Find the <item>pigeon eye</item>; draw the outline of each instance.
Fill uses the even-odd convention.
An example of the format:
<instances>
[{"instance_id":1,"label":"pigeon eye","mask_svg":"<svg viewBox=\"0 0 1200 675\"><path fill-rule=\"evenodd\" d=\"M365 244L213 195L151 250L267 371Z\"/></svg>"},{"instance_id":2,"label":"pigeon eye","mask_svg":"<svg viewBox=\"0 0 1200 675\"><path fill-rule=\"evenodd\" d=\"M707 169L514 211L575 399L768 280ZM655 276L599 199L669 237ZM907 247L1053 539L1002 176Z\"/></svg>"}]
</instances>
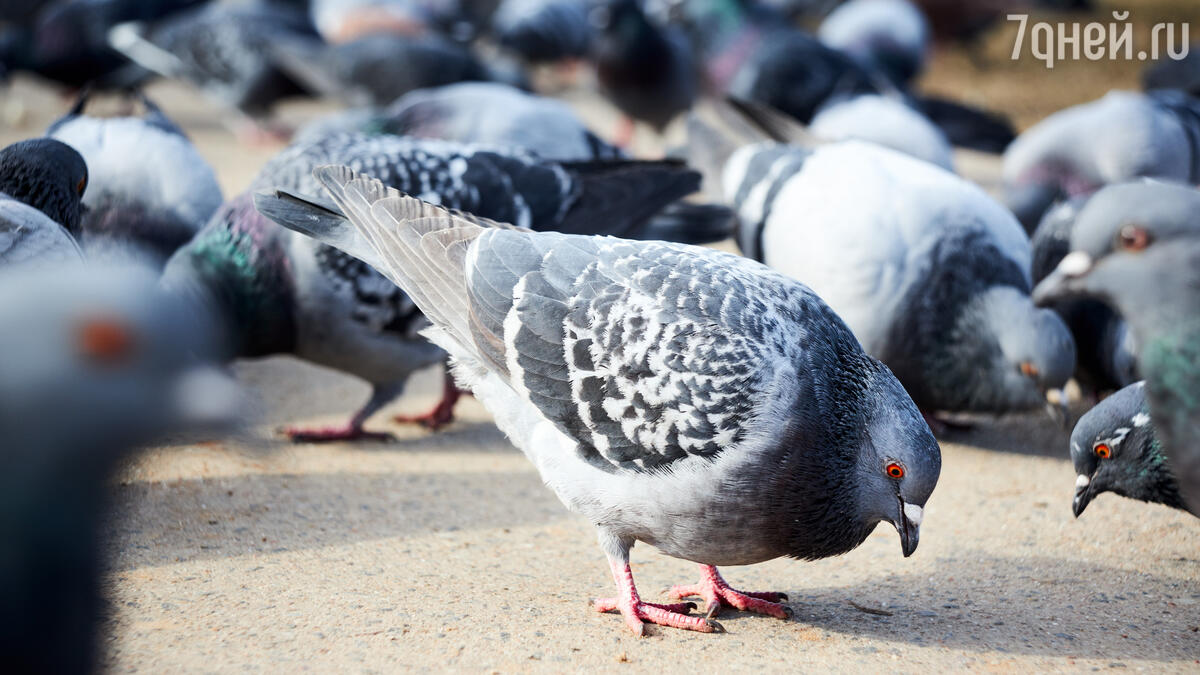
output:
<instances>
[{"instance_id":1,"label":"pigeon eye","mask_svg":"<svg viewBox=\"0 0 1200 675\"><path fill-rule=\"evenodd\" d=\"M128 357L134 346L134 336L127 326L116 320L102 318L88 320L79 325L77 332L77 345L80 353L88 359L98 363L113 364L123 361Z\"/></svg>"},{"instance_id":2,"label":"pigeon eye","mask_svg":"<svg viewBox=\"0 0 1200 675\"><path fill-rule=\"evenodd\" d=\"M1102 459L1109 459L1112 455L1112 450L1107 444L1101 443L1097 443L1094 447L1094 451L1097 456Z\"/></svg>"},{"instance_id":3,"label":"pigeon eye","mask_svg":"<svg viewBox=\"0 0 1200 675\"><path fill-rule=\"evenodd\" d=\"M87 180L85 176L79 180L76 187L77 193L81 195L83 194L87 184Z\"/></svg>"},{"instance_id":4,"label":"pigeon eye","mask_svg":"<svg viewBox=\"0 0 1200 675\"><path fill-rule=\"evenodd\" d=\"M1039 369L1031 362L1026 361L1019 364L1019 370L1022 375L1031 378L1036 378L1040 373Z\"/></svg>"},{"instance_id":5,"label":"pigeon eye","mask_svg":"<svg viewBox=\"0 0 1200 675\"><path fill-rule=\"evenodd\" d=\"M892 462L885 467L885 472L890 478L897 479L903 478L905 474L905 468L898 463Z\"/></svg>"},{"instance_id":6,"label":"pigeon eye","mask_svg":"<svg viewBox=\"0 0 1200 675\"><path fill-rule=\"evenodd\" d=\"M1120 248L1129 251L1142 251L1150 244L1151 238L1149 234L1143 227L1136 225L1125 225L1119 231L1117 237L1117 243Z\"/></svg>"}]
</instances>

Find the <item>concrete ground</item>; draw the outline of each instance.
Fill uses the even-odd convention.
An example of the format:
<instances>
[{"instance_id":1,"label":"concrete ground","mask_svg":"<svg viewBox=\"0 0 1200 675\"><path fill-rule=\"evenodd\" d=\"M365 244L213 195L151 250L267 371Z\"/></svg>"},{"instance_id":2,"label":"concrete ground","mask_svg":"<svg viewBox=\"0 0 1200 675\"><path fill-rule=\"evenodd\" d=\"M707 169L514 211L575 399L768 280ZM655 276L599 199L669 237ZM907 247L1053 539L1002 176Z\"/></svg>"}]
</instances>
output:
<instances>
[{"instance_id":1,"label":"concrete ground","mask_svg":"<svg viewBox=\"0 0 1200 675\"><path fill-rule=\"evenodd\" d=\"M732 613L720 617L729 634L711 636L658 628L640 640L626 633L618 616L593 614L584 601L614 590L591 528L563 508L473 399L461 403L458 422L440 434L396 427L381 413L370 426L395 432L395 443L290 446L272 433L283 423L337 421L367 397L367 387L357 380L285 358L238 364L237 373L256 399L254 422L237 439L157 448L134 461L113 486L116 508L106 545L111 567L104 582L112 606L105 622L104 665L113 672L381 672L401 670L536 671L626 670L630 672L771 670L928 672L954 669L1009 672L1128 669L1200 673L1200 521L1174 511L1105 495L1077 522L1070 512L1074 475L1067 458L1067 434L1041 415L997 420L943 438L943 475L928 507L918 554L904 560L894 529L883 525L858 549L844 557L812 563L783 560L724 572L735 587L787 591L795 617L789 621ZM228 195L238 192L277 147L243 147L224 130L210 105L182 86L167 84L150 90L216 166ZM0 96L0 142L38 134L68 103L43 87L22 80ZM695 567L641 546L634 551L634 575L646 597L671 584L694 581ZM389 412L415 412L433 404L441 379L424 372ZM993 182L995 159L966 158L963 172ZM612 126L611 112L580 98L581 110L604 131ZM317 113L318 105L288 106L283 117L297 120Z\"/></svg>"}]
</instances>

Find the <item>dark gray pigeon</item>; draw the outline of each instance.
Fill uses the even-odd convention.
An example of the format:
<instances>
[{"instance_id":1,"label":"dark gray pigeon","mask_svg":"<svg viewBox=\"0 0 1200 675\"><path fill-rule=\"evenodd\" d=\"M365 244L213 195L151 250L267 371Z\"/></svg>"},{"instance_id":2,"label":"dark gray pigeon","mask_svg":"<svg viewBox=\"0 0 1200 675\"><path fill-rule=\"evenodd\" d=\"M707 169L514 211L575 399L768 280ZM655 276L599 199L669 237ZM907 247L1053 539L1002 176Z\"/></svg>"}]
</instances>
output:
<instances>
[{"instance_id":1,"label":"dark gray pigeon","mask_svg":"<svg viewBox=\"0 0 1200 675\"><path fill-rule=\"evenodd\" d=\"M595 31L589 20L587 0L500 0L491 19L491 32L498 44L518 55L523 61L535 64L548 63L585 58L588 54Z\"/></svg>"},{"instance_id":2,"label":"dark gray pigeon","mask_svg":"<svg viewBox=\"0 0 1200 675\"><path fill-rule=\"evenodd\" d=\"M846 140L813 148L769 143L750 144L735 151L723 165L723 191L739 215L738 241L744 253L808 285L846 321L867 352L887 363L925 413L950 412L1002 413L1045 407L1048 393L1065 385L1074 367L1074 345L1068 330L1056 313L1035 308L1030 299L1030 243L1011 214L975 185L940 168L877 145ZM710 147L712 139L694 124L691 143Z\"/></svg>"},{"instance_id":3,"label":"dark gray pigeon","mask_svg":"<svg viewBox=\"0 0 1200 675\"><path fill-rule=\"evenodd\" d=\"M711 618L722 605L784 618L790 613L779 593L742 593L731 588L714 566L751 564L783 556L811 560L845 553L859 545L882 520L897 527L906 557L917 547L924 506L940 475L940 449L915 406L886 366L866 355L844 323L806 287L740 256L678 244L532 232L453 213L405 196L344 167L325 167L316 174L350 222L336 220L322 205L292 202L294 219L281 222L359 256L403 288L433 322L429 337L451 354L456 377L492 411L500 428L523 450L562 501L595 525L617 586L617 598L594 601L595 610L622 612L627 626L640 636L647 622L705 632L721 629ZM691 604L660 605L640 600L629 564L629 549L639 540L703 567L699 584L670 589L675 597L698 596L707 601L709 617L688 615ZM256 199L265 212L286 195L260 194Z\"/></svg>"},{"instance_id":4,"label":"dark gray pigeon","mask_svg":"<svg viewBox=\"0 0 1200 675\"><path fill-rule=\"evenodd\" d=\"M164 262L174 251L193 237L222 203L221 191L213 170L178 127L148 97L138 96L145 107L145 115L104 118L89 116L84 113L88 98L86 90L68 113L50 126L46 135L68 144L81 154L89 167L91 182L83 198L85 210L80 227L80 243L90 257L134 254Z\"/></svg>"},{"instance_id":5,"label":"dark gray pigeon","mask_svg":"<svg viewBox=\"0 0 1200 675\"><path fill-rule=\"evenodd\" d=\"M285 353L362 377L373 385L372 397L345 425L326 429L289 429L295 440L320 441L381 437L363 430L363 421L400 394L409 374L445 357L417 333L426 322L409 297L362 262L334 248L268 225L244 196L219 213L212 224L168 263L165 279L174 286L203 288L237 334L240 356ZM656 211L699 188L699 175L676 162L557 163L526 152L393 136L334 135L312 144L292 146L267 163L254 182L255 189L281 189L305 195L322 194L311 170L337 160L374 172L391 184L448 206L541 229L586 233L628 234L639 229ZM457 390L447 386L442 402L431 412L414 420L434 428L449 423Z\"/></svg>"},{"instance_id":6,"label":"dark gray pigeon","mask_svg":"<svg viewBox=\"0 0 1200 675\"><path fill-rule=\"evenodd\" d=\"M820 24L817 35L822 42L849 55L865 67L885 74L899 88L907 88L911 81L923 71L930 47L931 36L928 21L920 9L908 0L850 0L835 8Z\"/></svg>"},{"instance_id":7,"label":"dark gray pigeon","mask_svg":"<svg viewBox=\"0 0 1200 675\"><path fill-rule=\"evenodd\" d=\"M1137 347L1137 366L1146 383L1146 394L1155 424L1186 503L1194 513L1200 511L1200 220L1200 191L1181 185L1145 181L1108 187L1094 195L1080 214L1071 238L1071 251L1059 264L1055 271L1038 285L1033 297L1041 304L1055 303L1069 297L1088 296L1100 298L1118 310L1132 329Z\"/></svg>"},{"instance_id":8,"label":"dark gray pigeon","mask_svg":"<svg viewBox=\"0 0 1200 675\"><path fill-rule=\"evenodd\" d=\"M157 290L155 273L127 265L117 268L80 264L0 270L0 399L0 533L4 554L0 556L0 644L7 673L84 673L97 671L96 629L104 612L100 593L102 536L112 473L129 452L170 432L210 430L232 421L238 399L234 384L206 362L215 348L205 316L183 310Z\"/></svg>"},{"instance_id":9,"label":"dark gray pigeon","mask_svg":"<svg viewBox=\"0 0 1200 675\"><path fill-rule=\"evenodd\" d=\"M14 143L0 151L0 266L34 262L54 263L81 259L82 254L73 234L78 232L82 208L81 199L87 186L88 172L82 157L70 147L52 139L39 138Z\"/></svg>"},{"instance_id":10,"label":"dark gray pigeon","mask_svg":"<svg viewBox=\"0 0 1200 675\"><path fill-rule=\"evenodd\" d=\"M1078 518L1095 497L1105 492L1109 492L1146 502L1163 504L1178 509L1187 510L1162 445L1156 434L1145 395L1144 382L1138 382L1124 388L1105 399L1080 418L1071 436L1071 455L1077 475L1072 513ZM1200 512L1192 511L1193 515L1200 516Z\"/></svg>"},{"instance_id":11,"label":"dark gray pigeon","mask_svg":"<svg viewBox=\"0 0 1200 675\"><path fill-rule=\"evenodd\" d=\"M1146 177L1196 184L1200 181L1200 102L1182 92L1165 90L1147 93L1115 91L1096 101L1072 107L1054 114L1022 133L1005 152L1003 174L1006 193L1005 201L1030 233L1047 209L1061 199L1089 194L1106 185Z\"/></svg>"},{"instance_id":12,"label":"dark gray pigeon","mask_svg":"<svg viewBox=\"0 0 1200 675\"><path fill-rule=\"evenodd\" d=\"M1135 346L1126 322L1107 304L1093 298L1073 298L1053 304L1053 309L1064 319L1075 341L1077 356L1074 377L1084 390L1097 394L1114 391L1137 381ZM1070 250L1070 237L1080 211L1089 197L1082 196L1057 204L1048 210L1032 236L1031 242L1033 250L1032 278L1035 285L1051 274Z\"/></svg>"}]
</instances>

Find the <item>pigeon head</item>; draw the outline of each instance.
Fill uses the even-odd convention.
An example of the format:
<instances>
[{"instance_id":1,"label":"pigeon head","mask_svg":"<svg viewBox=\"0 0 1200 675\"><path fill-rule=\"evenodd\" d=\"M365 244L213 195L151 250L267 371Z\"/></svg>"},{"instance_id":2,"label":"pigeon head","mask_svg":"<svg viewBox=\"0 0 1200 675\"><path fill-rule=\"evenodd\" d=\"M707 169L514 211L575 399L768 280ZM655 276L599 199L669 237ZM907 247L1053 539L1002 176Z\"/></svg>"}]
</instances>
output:
<instances>
[{"instance_id":1,"label":"pigeon head","mask_svg":"<svg viewBox=\"0 0 1200 675\"><path fill-rule=\"evenodd\" d=\"M1112 492L1128 498L1163 504L1176 508L1185 509L1175 480L1154 429L1145 396L1143 383L1139 382L1124 388L1103 401L1080 418L1071 436L1071 456L1077 475L1073 505L1074 516L1078 517L1095 497L1104 492Z\"/></svg>"},{"instance_id":2,"label":"pigeon head","mask_svg":"<svg viewBox=\"0 0 1200 675\"><path fill-rule=\"evenodd\" d=\"M82 156L71 147L59 141L47 138L36 138L12 144L0 151L0 191L41 211L74 234L78 234L82 212L82 197L88 183L88 168Z\"/></svg>"},{"instance_id":3,"label":"pigeon head","mask_svg":"<svg viewBox=\"0 0 1200 675\"><path fill-rule=\"evenodd\" d=\"M891 523L899 533L904 557L910 556L917 548L926 503L936 485L940 472L941 462L939 445L914 403L895 376L883 365L876 361L877 368L868 382L866 389L869 394L862 399L867 406L861 436L856 469L859 513L873 524L882 521Z\"/></svg>"},{"instance_id":4,"label":"pigeon head","mask_svg":"<svg viewBox=\"0 0 1200 675\"><path fill-rule=\"evenodd\" d=\"M1081 212L1071 237L1071 251L1034 291L1034 300L1040 304L1052 303L1069 297L1088 296L1097 297L1111 304L1129 321L1140 344L1144 344L1143 335L1157 333L1156 327L1177 323L1181 312L1200 308L1182 307L1179 303L1196 302L1194 289L1200 282L1200 271L1193 265L1200 248L1200 192L1190 187L1159 182L1142 181L1107 187L1094 195Z\"/></svg>"},{"instance_id":5,"label":"pigeon head","mask_svg":"<svg viewBox=\"0 0 1200 675\"><path fill-rule=\"evenodd\" d=\"M1060 317L1051 310L1036 308L1025 293L1011 286L995 286L981 293L971 301L955 329L956 357L971 364L971 377L962 385L965 402L959 409L998 412L1033 409L1045 404L1048 395L1064 386L1075 368L1075 345L1069 330ZM1065 400L1058 391L1058 404Z\"/></svg>"}]
</instances>

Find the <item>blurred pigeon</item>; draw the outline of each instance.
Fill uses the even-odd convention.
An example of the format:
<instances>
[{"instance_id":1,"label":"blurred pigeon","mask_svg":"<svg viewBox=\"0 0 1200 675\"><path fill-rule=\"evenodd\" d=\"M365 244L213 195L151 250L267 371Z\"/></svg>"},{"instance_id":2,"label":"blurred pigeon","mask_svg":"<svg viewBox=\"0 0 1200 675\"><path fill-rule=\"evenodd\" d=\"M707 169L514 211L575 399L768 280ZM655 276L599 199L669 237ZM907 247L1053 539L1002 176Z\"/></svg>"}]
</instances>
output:
<instances>
[{"instance_id":1,"label":"blurred pigeon","mask_svg":"<svg viewBox=\"0 0 1200 675\"><path fill-rule=\"evenodd\" d=\"M829 140L859 139L882 145L953 171L953 149L942 131L922 115L897 98L871 94L865 94L845 100L833 101L821 108L812 121L809 128L814 135Z\"/></svg>"},{"instance_id":2,"label":"blurred pigeon","mask_svg":"<svg viewBox=\"0 0 1200 675\"><path fill-rule=\"evenodd\" d=\"M73 234L79 233L82 210L81 201L88 184L89 174L87 165L81 155L71 147L59 141L46 138L36 138L14 143L0 150L0 194L35 208Z\"/></svg>"},{"instance_id":3,"label":"blurred pigeon","mask_svg":"<svg viewBox=\"0 0 1200 675\"><path fill-rule=\"evenodd\" d=\"M1105 399L1080 418L1071 436L1071 456L1078 475L1073 503L1074 516L1078 517L1095 497L1104 492L1112 492L1131 499L1162 504L1178 509L1187 510L1160 441L1155 432L1145 395L1144 382L1137 382L1126 387ZM1191 511L1193 515L1200 516L1200 511Z\"/></svg>"},{"instance_id":4,"label":"blurred pigeon","mask_svg":"<svg viewBox=\"0 0 1200 675\"><path fill-rule=\"evenodd\" d=\"M676 27L659 25L646 16L638 0L603 0L591 9L591 20L597 31L592 48L600 90L627 118L617 137L617 145L626 146L632 141L633 120L642 120L661 133L672 120L690 108L699 92L699 70L686 35Z\"/></svg>"},{"instance_id":5,"label":"blurred pigeon","mask_svg":"<svg viewBox=\"0 0 1200 675\"><path fill-rule=\"evenodd\" d=\"M273 41L316 36L305 11L277 0L247 0L246 2L209 4L151 24L133 22L119 25L110 32L110 42L131 60L163 76L188 82L226 110L235 114L242 133L259 133L274 104L283 98L309 94L305 89L282 71L274 59L271 48Z\"/></svg>"},{"instance_id":6,"label":"blurred pigeon","mask_svg":"<svg viewBox=\"0 0 1200 675\"><path fill-rule=\"evenodd\" d=\"M309 0L310 19L322 38L330 44L350 42L366 35L383 33L412 36L422 34L444 18L457 12L459 3L452 0Z\"/></svg>"},{"instance_id":7,"label":"blurred pigeon","mask_svg":"<svg viewBox=\"0 0 1200 675\"><path fill-rule=\"evenodd\" d=\"M740 217L738 240L744 253L810 286L846 321L867 352L890 366L922 411L1000 413L1045 406L1047 393L1066 384L1074 366L1074 346L1066 326L1053 311L1035 309L1030 300L1030 245L1013 216L975 185L933 165L867 142L847 141L812 148L761 141L732 150L720 170L723 191ZM695 118L688 145L706 149L724 143Z\"/></svg>"},{"instance_id":8,"label":"blurred pigeon","mask_svg":"<svg viewBox=\"0 0 1200 675\"><path fill-rule=\"evenodd\" d=\"M416 332L427 324L408 297L361 261L306 237L278 237L287 231L268 227L244 196L169 262L165 280L175 287L206 289L233 330L241 332L240 356L283 352L359 376L373 384L372 397L346 425L328 429L292 429L288 433L297 440L342 440L378 437L363 430L363 421L399 395L409 374L445 357ZM321 194L312 168L338 160L372 170L390 183L446 205L532 227L573 232L627 234L638 229L656 210L698 189L699 175L674 162L555 163L522 151L502 151L439 141L383 136L342 135L286 150L267 164L253 183L256 189L281 189L302 194ZM457 390L448 387L437 408L416 420L435 428L450 422Z\"/></svg>"},{"instance_id":9,"label":"blurred pigeon","mask_svg":"<svg viewBox=\"0 0 1200 675\"><path fill-rule=\"evenodd\" d=\"M1186 503L1193 512L1200 512L1200 224L1195 217L1200 211L1200 191L1182 185L1146 181L1112 186L1097 192L1082 210L1071 236L1071 252L1063 258L1056 270L1039 284L1033 297L1042 305L1077 296L1094 296L1110 304L1125 318L1133 332L1138 351L1137 370L1145 378L1147 399L1159 434Z\"/></svg>"},{"instance_id":10,"label":"blurred pigeon","mask_svg":"<svg viewBox=\"0 0 1200 675\"><path fill-rule=\"evenodd\" d=\"M80 242L92 258L100 252L110 255L117 249L137 249L136 255L149 256L162 263L205 224L222 202L221 191L212 169L178 127L149 98L139 95L145 109L145 115L108 118L91 117L83 113L89 96L84 92L70 111L50 126L46 135L68 144L82 154L90 169L91 183L83 199L86 210L82 219Z\"/></svg>"},{"instance_id":11,"label":"blurred pigeon","mask_svg":"<svg viewBox=\"0 0 1200 675\"><path fill-rule=\"evenodd\" d=\"M527 455L562 502L594 523L618 588L617 598L594 601L595 610L622 612L627 626L640 636L645 622L705 632L722 630L711 618L724 605L786 618L783 593L735 591L714 566L751 564L783 556L814 560L855 549L882 520L897 527L906 557L917 547L923 510L940 474L940 449L913 403L885 366L863 353L850 331L811 290L753 262L727 253L676 244L531 232L452 213L408 197L342 167L325 167L316 173L350 223L329 218L327 208L291 200L296 218L281 222L361 257L403 288L434 323L428 335L451 354L456 376L493 412L499 426ZM698 596L708 603L709 617L689 615L692 603L661 605L640 600L629 564L629 549L639 540L703 567L699 584L671 588L675 597ZM284 195L258 195L263 210Z\"/></svg>"},{"instance_id":12,"label":"blurred pigeon","mask_svg":"<svg viewBox=\"0 0 1200 675\"><path fill-rule=\"evenodd\" d=\"M1200 101L1175 90L1145 93L1113 91L1097 101L1072 107L1054 114L1020 135L1005 153L1003 170L1008 204L1028 231L1032 231L1047 208L1061 198L1089 194L1105 185L1141 177L1151 177L1195 184L1200 181Z\"/></svg>"},{"instance_id":13,"label":"blurred pigeon","mask_svg":"<svg viewBox=\"0 0 1200 675\"><path fill-rule=\"evenodd\" d=\"M416 36L376 33L335 45L326 45L316 38L274 39L269 46L275 60L286 73L310 91L357 106L384 106L413 90L466 81L481 81L493 79L492 73L467 47L435 34Z\"/></svg>"},{"instance_id":14,"label":"blurred pigeon","mask_svg":"<svg viewBox=\"0 0 1200 675\"><path fill-rule=\"evenodd\" d=\"M1083 389L1098 394L1117 390L1137 381L1134 343L1126 323L1106 303L1090 298L1073 298L1054 303L1052 307L1065 321L1074 338L1077 352L1075 379ZM1035 285L1050 274L1070 251L1070 237L1079 213L1087 201L1087 197L1078 197L1056 205L1048 210L1032 237L1032 279Z\"/></svg>"},{"instance_id":15,"label":"blurred pigeon","mask_svg":"<svg viewBox=\"0 0 1200 675\"><path fill-rule=\"evenodd\" d=\"M1190 46L1186 55L1180 60L1168 58L1146 68L1142 74L1142 85L1145 90L1172 89L1179 90L1193 96L1200 96L1200 43L1195 43Z\"/></svg>"},{"instance_id":16,"label":"blurred pigeon","mask_svg":"<svg viewBox=\"0 0 1200 675\"><path fill-rule=\"evenodd\" d=\"M927 19L919 8L907 0L850 0L835 8L821 23L817 33L818 38L825 44L846 53L869 69L884 73L899 88L904 89L924 68L930 41L930 31Z\"/></svg>"},{"instance_id":17,"label":"blurred pigeon","mask_svg":"<svg viewBox=\"0 0 1200 675\"><path fill-rule=\"evenodd\" d=\"M491 29L499 45L517 54L528 63L548 63L584 58L588 55L594 30L589 21L586 0L501 0L492 18Z\"/></svg>"},{"instance_id":18,"label":"blurred pigeon","mask_svg":"<svg viewBox=\"0 0 1200 675\"><path fill-rule=\"evenodd\" d=\"M204 362L213 349L211 330L202 316L184 311L156 290L154 273L127 265L120 268L71 265L0 270L0 384L0 537L4 542L4 555L0 556L0 645L8 672L81 673L97 671L96 628L103 611L100 590L102 524L107 515L111 474L128 452L167 433L229 423L237 406L233 383Z\"/></svg>"}]
</instances>

